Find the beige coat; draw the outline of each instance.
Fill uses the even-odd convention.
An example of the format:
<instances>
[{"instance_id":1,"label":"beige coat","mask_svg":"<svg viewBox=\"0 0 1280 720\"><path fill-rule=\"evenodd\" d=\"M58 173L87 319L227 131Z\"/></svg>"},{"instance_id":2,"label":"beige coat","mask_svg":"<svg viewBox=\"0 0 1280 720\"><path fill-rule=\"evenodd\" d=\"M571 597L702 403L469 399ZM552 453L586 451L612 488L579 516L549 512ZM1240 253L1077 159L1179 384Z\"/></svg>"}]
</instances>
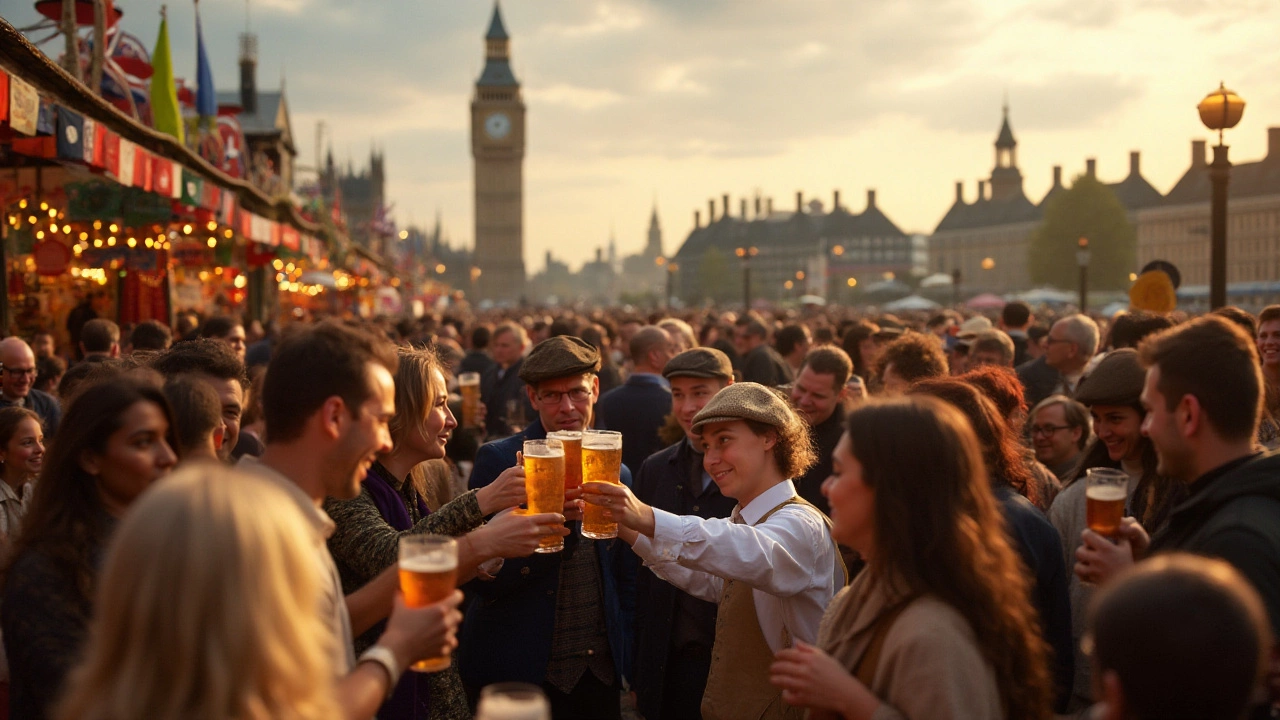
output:
<instances>
[{"instance_id":1,"label":"beige coat","mask_svg":"<svg viewBox=\"0 0 1280 720\"><path fill-rule=\"evenodd\" d=\"M882 702L872 720L1004 720L994 670L983 658L970 625L955 609L935 598L926 596L915 599L899 616L884 641L871 690ZM833 599L823 617L817 644L852 673L871 642L875 621L890 603L882 583L870 584L866 571Z\"/></svg>"}]
</instances>

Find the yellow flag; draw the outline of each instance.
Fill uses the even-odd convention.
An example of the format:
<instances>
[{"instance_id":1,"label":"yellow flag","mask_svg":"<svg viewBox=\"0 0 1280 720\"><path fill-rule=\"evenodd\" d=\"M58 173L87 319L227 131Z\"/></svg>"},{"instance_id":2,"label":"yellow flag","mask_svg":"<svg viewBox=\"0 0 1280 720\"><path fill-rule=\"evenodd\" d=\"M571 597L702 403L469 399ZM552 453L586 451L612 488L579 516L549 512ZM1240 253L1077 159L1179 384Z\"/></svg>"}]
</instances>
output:
<instances>
[{"instance_id":1,"label":"yellow flag","mask_svg":"<svg viewBox=\"0 0 1280 720\"><path fill-rule=\"evenodd\" d=\"M166 17L162 9L162 17L158 37L152 56L153 74L150 81L151 105L154 128L158 131L175 137L180 143L184 143L184 129L174 79Z\"/></svg>"}]
</instances>

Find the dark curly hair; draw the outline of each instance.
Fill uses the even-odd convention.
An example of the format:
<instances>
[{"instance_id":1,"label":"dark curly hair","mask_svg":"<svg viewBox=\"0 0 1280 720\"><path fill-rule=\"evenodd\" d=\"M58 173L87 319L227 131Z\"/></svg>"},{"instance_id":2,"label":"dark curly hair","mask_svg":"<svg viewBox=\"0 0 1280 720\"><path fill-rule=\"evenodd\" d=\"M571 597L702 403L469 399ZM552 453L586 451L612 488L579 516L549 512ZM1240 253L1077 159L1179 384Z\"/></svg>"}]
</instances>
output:
<instances>
[{"instance_id":1,"label":"dark curly hair","mask_svg":"<svg viewBox=\"0 0 1280 720\"><path fill-rule=\"evenodd\" d=\"M896 375L909 383L927 379L947 376L948 364L940 344L934 337L915 332L907 332L886 346L880 357L875 370L877 376L882 376L886 367L892 363Z\"/></svg>"}]
</instances>

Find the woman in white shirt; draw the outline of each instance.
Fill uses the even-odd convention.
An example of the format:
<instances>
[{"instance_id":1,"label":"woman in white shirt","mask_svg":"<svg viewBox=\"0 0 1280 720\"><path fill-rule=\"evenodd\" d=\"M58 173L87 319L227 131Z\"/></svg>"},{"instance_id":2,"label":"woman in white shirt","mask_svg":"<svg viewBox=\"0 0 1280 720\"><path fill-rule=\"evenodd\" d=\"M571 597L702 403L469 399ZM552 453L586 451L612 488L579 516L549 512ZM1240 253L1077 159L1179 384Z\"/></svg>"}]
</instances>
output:
<instances>
[{"instance_id":1,"label":"woman in white shirt","mask_svg":"<svg viewBox=\"0 0 1280 720\"><path fill-rule=\"evenodd\" d=\"M707 720L746 718L800 718L803 710L784 704L780 691L768 684L769 666L774 653L799 641L814 643L825 606L847 580L825 516L798 496L790 478L803 474L816 460L805 424L778 394L756 383L738 383L722 389L695 417L692 426L704 449L704 467L724 495L739 501L730 519L709 519L676 515L643 504L623 485L584 483L584 500L607 508L619 525L619 537L628 542L654 574L697 597L720 604L711 668L702 704L703 717Z\"/></svg>"}]
</instances>

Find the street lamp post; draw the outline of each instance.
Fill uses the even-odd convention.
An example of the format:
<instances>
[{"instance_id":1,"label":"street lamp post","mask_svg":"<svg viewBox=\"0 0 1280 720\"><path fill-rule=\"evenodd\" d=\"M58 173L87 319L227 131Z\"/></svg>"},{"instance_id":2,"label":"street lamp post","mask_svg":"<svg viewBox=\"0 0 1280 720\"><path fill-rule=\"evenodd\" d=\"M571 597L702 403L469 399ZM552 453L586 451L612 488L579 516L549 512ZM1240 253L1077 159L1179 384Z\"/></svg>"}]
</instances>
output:
<instances>
[{"instance_id":1,"label":"street lamp post","mask_svg":"<svg viewBox=\"0 0 1280 720\"><path fill-rule=\"evenodd\" d=\"M1210 307L1215 310L1227 304L1227 197L1231 165L1228 159L1228 148L1223 141L1223 130L1235 127L1241 119L1245 105L1244 100L1220 82L1220 88L1207 95L1197 106L1202 122L1208 129L1219 131L1219 144L1214 147L1213 160L1208 170L1212 188L1211 213Z\"/></svg>"},{"instance_id":2,"label":"street lamp post","mask_svg":"<svg viewBox=\"0 0 1280 720\"><path fill-rule=\"evenodd\" d=\"M961 286L962 274L960 268L955 268L952 272L953 300L953 306L959 306L961 294Z\"/></svg>"},{"instance_id":3,"label":"street lamp post","mask_svg":"<svg viewBox=\"0 0 1280 720\"><path fill-rule=\"evenodd\" d=\"M666 264L667 277L666 275L666 306L669 310L672 307L674 294L673 293L674 278L679 269L678 264L669 260Z\"/></svg>"},{"instance_id":4,"label":"street lamp post","mask_svg":"<svg viewBox=\"0 0 1280 720\"><path fill-rule=\"evenodd\" d=\"M1079 268L1079 309L1081 313L1085 313L1087 309L1087 291L1088 269L1091 258L1091 252L1089 249L1089 242L1087 238L1081 237L1078 242L1077 261Z\"/></svg>"},{"instance_id":5,"label":"street lamp post","mask_svg":"<svg viewBox=\"0 0 1280 720\"><path fill-rule=\"evenodd\" d=\"M750 310L751 304L750 265L750 259L758 254L758 248L754 247L740 247L736 248L735 253L742 262L744 312Z\"/></svg>"}]
</instances>

